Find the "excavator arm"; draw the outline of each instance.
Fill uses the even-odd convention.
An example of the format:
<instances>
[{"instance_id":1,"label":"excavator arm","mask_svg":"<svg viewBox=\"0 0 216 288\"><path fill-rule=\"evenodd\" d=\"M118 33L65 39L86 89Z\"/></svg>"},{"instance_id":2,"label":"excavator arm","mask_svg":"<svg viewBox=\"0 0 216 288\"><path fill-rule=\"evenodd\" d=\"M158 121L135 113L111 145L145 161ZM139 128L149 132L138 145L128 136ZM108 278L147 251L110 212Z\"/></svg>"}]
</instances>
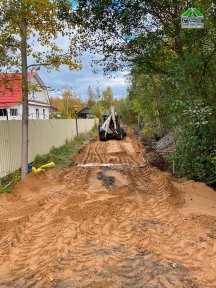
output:
<instances>
[{"instance_id":1,"label":"excavator arm","mask_svg":"<svg viewBox=\"0 0 216 288\"><path fill-rule=\"evenodd\" d=\"M124 128L120 127L121 126L117 124L118 119L116 116L115 108L113 107L111 107L111 111L109 115L99 130L99 136L101 140L110 138L123 139L124 135L125 135Z\"/></svg>"}]
</instances>

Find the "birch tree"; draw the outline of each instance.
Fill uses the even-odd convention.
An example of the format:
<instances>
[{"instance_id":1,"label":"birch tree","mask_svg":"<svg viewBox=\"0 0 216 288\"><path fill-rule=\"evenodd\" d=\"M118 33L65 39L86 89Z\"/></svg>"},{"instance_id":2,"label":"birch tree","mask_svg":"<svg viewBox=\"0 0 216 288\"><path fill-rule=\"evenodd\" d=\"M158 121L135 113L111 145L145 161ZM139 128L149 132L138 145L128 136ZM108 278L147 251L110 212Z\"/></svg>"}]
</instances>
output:
<instances>
[{"instance_id":1,"label":"birch tree","mask_svg":"<svg viewBox=\"0 0 216 288\"><path fill-rule=\"evenodd\" d=\"M73 29L74 25L72 22L68 23L63 16L68 15L72 12L71 3L67 0L0 0L0 68L2 72L22 72L22 100L23 104L22 127L22 140L21 163L21 177L23 178L27 175L28 153L28 96L29 90L27 78L28 71L32 70L36 70L43 66L50 70L54 68L57 69L63 64L68 65L70 69L75 69L79 66L74 59L75 52L74 49L74 36ZM61 45L67 43L69 45ZM62 46L66 46L63 50Z\"/></svg>"}]
</instances>

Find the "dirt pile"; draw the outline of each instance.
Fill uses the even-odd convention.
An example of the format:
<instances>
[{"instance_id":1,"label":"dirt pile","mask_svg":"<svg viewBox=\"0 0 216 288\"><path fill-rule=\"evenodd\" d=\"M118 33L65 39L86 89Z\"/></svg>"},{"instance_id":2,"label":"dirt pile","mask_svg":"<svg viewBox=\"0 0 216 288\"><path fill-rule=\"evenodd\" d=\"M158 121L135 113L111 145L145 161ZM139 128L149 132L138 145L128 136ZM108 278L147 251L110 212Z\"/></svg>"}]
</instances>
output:
<instances>
[{"instance_id":1,"label":"dirt pile","mask_svg":"<svg viewBox=\"0 0 216 288\"><path fill-rule=\"evenodd\" d=\"M216 287L216 241L213 234L215 227L214 217L216 218L215 210L211 206L215 207L216 196L210 189L205 205L203 195L202 184L187 182L178 182L167 173L162 172L155 168L140 167L145 161L140 143L134 140L129 132L129 137L122 141L92 142L83 148L73 159L74 164L97 163L129 164L124 167L115 168L93 167L79 167L73 166L60 170L55 169L39 175L30 175L17 188L12 195L0 196L0 225L1 229L0 244L0 287L4 288L21 287L58 287L127 288L155 287L180 288L199 287L212 288Z\"/></svg>"}]
</instances>

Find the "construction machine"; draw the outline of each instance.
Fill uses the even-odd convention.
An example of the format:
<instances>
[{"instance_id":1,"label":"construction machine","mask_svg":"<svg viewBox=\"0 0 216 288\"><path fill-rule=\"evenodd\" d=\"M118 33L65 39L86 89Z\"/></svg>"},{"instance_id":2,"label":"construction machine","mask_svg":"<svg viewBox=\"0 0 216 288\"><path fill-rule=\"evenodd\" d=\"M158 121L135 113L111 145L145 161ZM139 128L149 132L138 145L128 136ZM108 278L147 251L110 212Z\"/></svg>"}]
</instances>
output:
<instances>
[{"instance_id":1,"label":"construction machine","mask_svg":"<svg viewBox=\"0 0 216 288\"><path fill-rule=\"evenodd\" d=\"M100 141L106 140L109 139L123 139L126 134L123 124L120 124L119 119L120 118L116 112L114 107L111 107L111 109L110 113L107 113L103 114L102 119L102 125L103 126L99 127L99 137Z\"/></svg>"}]
</instances>

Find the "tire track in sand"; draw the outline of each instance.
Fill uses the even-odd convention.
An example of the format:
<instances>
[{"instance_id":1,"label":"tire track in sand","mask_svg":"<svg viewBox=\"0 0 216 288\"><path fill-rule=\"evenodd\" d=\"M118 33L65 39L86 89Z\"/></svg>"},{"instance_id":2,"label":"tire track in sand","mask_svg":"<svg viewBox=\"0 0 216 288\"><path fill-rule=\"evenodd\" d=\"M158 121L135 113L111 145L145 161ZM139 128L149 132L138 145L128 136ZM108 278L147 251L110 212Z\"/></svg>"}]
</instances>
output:
<instances>
[{"instance_id":1,"label":"tire track in sand","mask_svg":"<svg viewBox=\"0 0 216 288\"><path fill-rule=\"evenodd\" d=\"M146 188L146 177L148 184L147 191L154 191L154 195L150 194L147 204L152 213L152 218L153 224L148 227L148 231L151 232L149 237L154 240L154 251L159 253L168 260L180 262L184 267L189 268L196 273L196 272L202 277L206 287L216 287L216 274L215 276L216 263L215 259L216 255L216 242L211 240L200 243L200 239L196 237L192 232L185 227L185 221L182 215L175 210L174 206L170 205L168 200L169 196L169 184L166 178L163 174L155 169L142 171L136 170L134 177L136 179L140 179L136 182L139 186L139 189L144 191Z\"/></svg>"},{"instance_id":2,"label":"tire track in sand","mask_svg":"<svg viewBox=\"0 0 216 288\"><path fill-rule=\"evenodd\" d=\"M182 216L169 201L171 190L168 177L157 169L124 168L118 169L80 168L72 167L60 170L53 170L46 173L47 180L49 184L45 190L39 182L37 192L26 191L26 198L22 195L22 204L31 205L41 194L40 205L29 214L25 213L21 222L17 222L17 226L2 232L0 240L0 287L7 288L29 287L62 288L66 287L135 288L147 287L186 288L216 287L216 280L214 275L216 250L214 238L201 243L195 229L188 229ZM140 164L142 153L134 149L131 141L128 136L123 142L115 141L100 142L96 141L89 144L72 160L76 163L108 162L119 163ZM103 183L103 177L115 179L108 186ZM12 219L13 215L4 214L2 220L7 216ZM18 190L18 194L23 195L23 191ZM102 178L97 178L99 171Z\"/></svg>"}]
</instances>

